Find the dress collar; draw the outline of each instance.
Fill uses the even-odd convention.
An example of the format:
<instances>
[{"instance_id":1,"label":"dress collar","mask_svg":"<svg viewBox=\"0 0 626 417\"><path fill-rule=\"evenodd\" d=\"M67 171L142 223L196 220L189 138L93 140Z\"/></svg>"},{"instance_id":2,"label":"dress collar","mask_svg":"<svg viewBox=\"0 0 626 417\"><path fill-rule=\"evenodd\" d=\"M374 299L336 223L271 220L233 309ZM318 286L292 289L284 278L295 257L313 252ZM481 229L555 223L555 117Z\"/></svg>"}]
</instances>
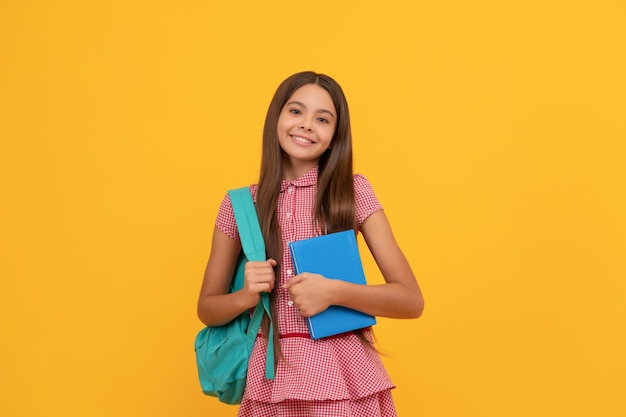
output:
<instances>
[{"instance_id":1,"label":"dress collar","mask_svg":"<svg viewBox=\"0 0 626 417\"><path fill-rule=\"evenodd\" d=\"M292 186L299 187L305 187L315 185L317 184L318 174L318 164L305 174L299 178L293 181L289 181L283 180L281 184L281 192L285 191L288 187Z\"/></svg>"}]
</instances>

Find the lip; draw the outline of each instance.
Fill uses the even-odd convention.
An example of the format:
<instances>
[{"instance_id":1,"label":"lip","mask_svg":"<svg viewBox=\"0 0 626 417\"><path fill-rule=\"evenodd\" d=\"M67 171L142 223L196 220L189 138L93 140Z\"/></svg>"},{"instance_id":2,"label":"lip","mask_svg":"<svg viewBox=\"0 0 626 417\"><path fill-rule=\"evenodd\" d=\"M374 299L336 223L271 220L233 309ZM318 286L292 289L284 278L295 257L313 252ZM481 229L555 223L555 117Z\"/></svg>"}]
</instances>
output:
<instances>
[{"instance_id":1,"label":"lip","mask_svg":"<svg viewBox=\"0 0 626 417\"><path fill-rule=\"evenodd\" d=\"M289 134L289 137L296 143L302 145L311 145L315 143L312 139L306 136L302 135ZM301 138L311 143L304 143L296 139L299 138Z\"/></svg>"}]
</instances>

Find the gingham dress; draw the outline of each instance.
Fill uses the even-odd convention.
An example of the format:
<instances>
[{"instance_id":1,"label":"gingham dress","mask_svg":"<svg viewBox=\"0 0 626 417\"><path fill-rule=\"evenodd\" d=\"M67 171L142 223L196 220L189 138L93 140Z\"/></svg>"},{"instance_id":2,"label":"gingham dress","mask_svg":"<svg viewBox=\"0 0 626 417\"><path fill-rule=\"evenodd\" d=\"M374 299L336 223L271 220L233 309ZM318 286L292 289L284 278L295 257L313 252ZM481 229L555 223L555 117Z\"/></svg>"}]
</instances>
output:
<instances>
[{"instance_id":1,"label":"gingham dress","mask_svg":"<svg viewBox=\"0 0 626 417\"><path fill-rule=\"evenodd\" d=\"M295 306L288 306L289 294L281 285L294 275L287 242L318 236L312 222L312 211L315 198L318 171L316 167L293 182L283 181L278 202L278 216L284 244L281 269L275 289L277 293L277 321L284 360L277 361L275 380L265 379L265 359L267 340L261 337L257 338L249 363L246 391L239 411L239 417L318 417L326 416L391 417L396 415L390 391L394 387L376 352L364 346L354 333L312 341L309 335L306 319L299 314ZM356 174L354 178L357 223L359 227L368 216L382 208L370 184L364 176ZM228 194L221 203L216 222L218 228L233 239L240 240ZM256 185L251 185L251 193L256 200ZM367 329L365 337L372 337Z\"/></svg>"}]
</instances>

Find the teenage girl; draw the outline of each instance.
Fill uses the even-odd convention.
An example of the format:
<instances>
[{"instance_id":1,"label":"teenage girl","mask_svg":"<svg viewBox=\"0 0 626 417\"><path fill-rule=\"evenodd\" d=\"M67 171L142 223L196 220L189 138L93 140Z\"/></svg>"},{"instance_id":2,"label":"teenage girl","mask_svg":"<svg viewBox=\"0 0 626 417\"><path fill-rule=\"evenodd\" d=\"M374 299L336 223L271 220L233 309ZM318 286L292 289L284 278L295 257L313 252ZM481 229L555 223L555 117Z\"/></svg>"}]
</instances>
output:
<instances>
[{"instance_id":1,"label":"teenage girl","mask_svg":"<svg viewBox=\"0 0 626 417\"><path fill-rule=\"evenodd\" d=\"M256 205L267 251L267 261L246 263L244 289L229 294L230 283L241 248L235 220L228 195L223 200L216 220L211 251L198 302L198 316L204 324L212 326L225 324L243 312L258 305L261 292L270 292L276 343L276 367L274 380L265 379L265 359L269 321L265 321L250 357L246 389L239 411L239 417L397 416L390 391L394 387L374 348L371 328L313 341L308 334L306 318L322 311L331 305L345 306L371 315L395 318L417 318L422 314L424 301L411 267L395 240L388 220L368 180L364 176L352 173L352 140L347 101L339 84L327 75L301 71L281 82L270 104L265 121L259 183L250 187ZM386 282L381 285L358 285L309 273L295 275L287 243L320 235L354 228L362 234Z\"/></svg>"}]
</instances>

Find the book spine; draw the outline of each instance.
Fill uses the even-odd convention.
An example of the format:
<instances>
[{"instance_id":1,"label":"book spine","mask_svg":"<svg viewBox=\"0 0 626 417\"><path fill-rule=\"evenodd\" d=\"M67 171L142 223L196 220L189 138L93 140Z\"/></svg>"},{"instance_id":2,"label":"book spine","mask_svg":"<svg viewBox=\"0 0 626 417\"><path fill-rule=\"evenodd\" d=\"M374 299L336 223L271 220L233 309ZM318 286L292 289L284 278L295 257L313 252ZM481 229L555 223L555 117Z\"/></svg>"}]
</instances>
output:
<instances>
[{"instance_id":1,"label":"book spine","mask_svg":"<svg viewBox=\"0 0 626 417\"><path fill-rule=\"evenodd\" d=\"M289 244L288 244L292 261L294 270L294 275L298 275L300 272L300 270L298 266L297 261L295 254L294 247L290 242Z\"/></svg>"}]
</instances>

